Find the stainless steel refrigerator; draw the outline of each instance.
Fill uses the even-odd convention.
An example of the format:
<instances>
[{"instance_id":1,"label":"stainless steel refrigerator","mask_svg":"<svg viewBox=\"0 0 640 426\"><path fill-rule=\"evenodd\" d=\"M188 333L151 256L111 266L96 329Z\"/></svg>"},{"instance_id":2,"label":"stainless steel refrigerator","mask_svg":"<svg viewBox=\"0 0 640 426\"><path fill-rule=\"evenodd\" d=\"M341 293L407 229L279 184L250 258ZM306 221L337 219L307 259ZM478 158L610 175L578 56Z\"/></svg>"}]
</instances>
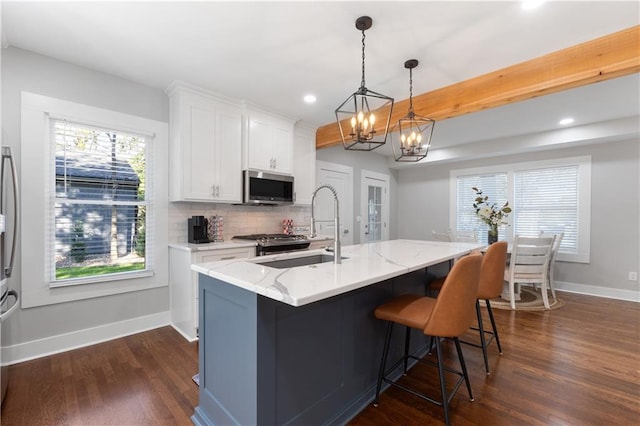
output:
<instances>
[{"instance_id":1,"label":"stainless steel refrigerator","mask_svg":"<svg viewBox=\"0 0 640 426\"><path fill-rule=\"evenodd\" d=\"M8 379L6 361L2 363L1 350L5 345L6 334L3 329L7 319L15 312L19 305L19 292L8 287L8 279L12 273L15 255L19 213L17 172L15 163L15 159L10 146L1 146L0 173L0 361L1 403L4 399L8 385ZM9 214L7 206L12 206ZM10 235L11 239L6 238Z\"/></svg>"}]
</instances>

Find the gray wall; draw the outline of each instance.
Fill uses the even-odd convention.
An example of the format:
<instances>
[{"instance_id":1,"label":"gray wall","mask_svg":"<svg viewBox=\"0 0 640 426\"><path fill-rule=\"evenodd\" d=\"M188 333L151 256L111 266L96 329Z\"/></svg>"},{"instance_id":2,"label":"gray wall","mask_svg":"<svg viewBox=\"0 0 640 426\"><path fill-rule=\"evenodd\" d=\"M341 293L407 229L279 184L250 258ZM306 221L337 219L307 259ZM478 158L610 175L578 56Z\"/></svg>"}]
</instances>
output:
<instances>
[{"instance_id":1,"label":"gray wall","mask_svg":"<svg viewBox=\"0 0 640 426\"><path fill-rule=\"evenodd\" d=\"M19 176L29 172L20 168L20 128L21 90L165 122L169 121L169 103L164 91L133 83L129 81L15 48L2 49L2 145L11 145L17 158ZM168 287L60 304L20 310L8 321L8 327L3 329L8 345L16 344L166 311L170 308ZM17 250L17 263L9 283L10 288L19 288L21 280L20 245ZM29 244L43 244L40 240ZM30 225L23 222L22 227Z\"/></svg>"},{"instance_id":2,"label":"gray wall","mask_svg":"<svg viewBox=\"0 0 640 426\"><path fill-rule=\"evenodd\" d=\"M361 169L372 171L390 176L389 190L390 194L389 240L398 238L396 227L397 203L397 180L398 172L389 168L385 157L376 153L367 151L349 151L344 149L342 145L332 147L319 150L316 151L316 160L325 161L348 166L353 168L354 189L353 200L360 200L361 194ZM355 216L364 215L364 213L359 212L360 202L353 202L354 213L354 217L351 229L354 229L354 244L360 244L360 236L359 227L355 220Z\"/></svg>"},{"instance_id":3,"label":"gray wall","mask_svg":"<svg viewBox=\"0 0 640 426\"><path fill-rule=\"evenodd\" d=\"M565 149L444 164L430 164L400 171L398 178L397 210L402 211L402 219L396 223L398 238L431 239L431 230L446 230L449 226L449 171L456 169L584 155L592 155L591 233L590 264L558 262L556 269L556 281L625 290L639 291L638 282L628 281L628 271L638 271L640 255L640 206L638 185L640 181L640 145L638 140L619 141Z\"/></svg>"}]
</instances>

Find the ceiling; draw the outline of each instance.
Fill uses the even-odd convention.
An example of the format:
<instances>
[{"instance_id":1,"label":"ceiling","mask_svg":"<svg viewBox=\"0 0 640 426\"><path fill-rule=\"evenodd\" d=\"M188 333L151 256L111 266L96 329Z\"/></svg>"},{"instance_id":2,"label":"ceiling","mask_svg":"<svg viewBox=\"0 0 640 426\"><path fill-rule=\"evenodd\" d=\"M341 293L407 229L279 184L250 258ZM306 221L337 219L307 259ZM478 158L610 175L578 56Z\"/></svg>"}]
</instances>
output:
<instances>
[{"instance_id":1,"label":"ceiling","mask_svg":"<svg viewBox=\"0 0 640 426\"><path fill-rule=\"evenodd\" d=\"M547 2L535 10L524 11L516 1L486 2L477 1L349 2L243 2L175 2L163 1L123 2L2 2L2 46L13 46L165 90L173 80L181 80L234 98L246 100L318 126L334 121L334 109L359 87L361 74L361 34L355 27L355 18L366 14L373 18L373 27L366 32L366 87L400 100L408 98L408 72L403 66L406 59L415 58L421 62L413 74L414 94L427 92L640 24L640 2L589 1ZM435 127L433 147L449 147L478 141L553 130L561 117L573 116L577 125L639 115L640 80L637 74L438 122ZM309 92L317 96L317 103L308 106L301 99ZM389 156L390 149L379 152Z\"/></svg>"}]
</instances>

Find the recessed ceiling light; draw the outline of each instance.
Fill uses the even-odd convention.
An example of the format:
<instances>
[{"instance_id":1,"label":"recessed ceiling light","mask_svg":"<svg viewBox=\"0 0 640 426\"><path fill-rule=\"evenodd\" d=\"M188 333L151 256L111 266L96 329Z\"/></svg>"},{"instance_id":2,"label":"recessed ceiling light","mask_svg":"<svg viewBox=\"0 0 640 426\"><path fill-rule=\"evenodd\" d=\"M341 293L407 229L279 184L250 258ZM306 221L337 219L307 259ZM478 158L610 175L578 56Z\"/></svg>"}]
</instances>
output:
<instances>
[{"instance_id":1,"label":"recessed ceiling light","mask_svg":"<svg viewBox=\"0 0 640 426\"><path fill-rule=\"evenodd\" d=\"M544 0L523 0L521 4L521 8L524 10L530 10L538 8L543 2L544 4Z\"/></svg>"},{"instance_id":2,"label":"recessed ceiling light","mask_svg":"<svg viewBox=\"0 0 640 426\"><path fill-rule=\"evenodd\" d=\"M574 121L574 119L572 118L563 118L565 119L561 119L559 122L560 125L568 125L573 123Z\"/></svg>"},{"instance_id":3,"label":"recessed ceiling light","mask_svg":"<svg viewBox=\"0 0 640 426\"><path fill-rule=\"evenodd\" d=\"M316 96L311 94L307 94L309 95L305 95L304 98L303 97L305 103L311 104L316 102Z\"/></svg>"}]
</instances>

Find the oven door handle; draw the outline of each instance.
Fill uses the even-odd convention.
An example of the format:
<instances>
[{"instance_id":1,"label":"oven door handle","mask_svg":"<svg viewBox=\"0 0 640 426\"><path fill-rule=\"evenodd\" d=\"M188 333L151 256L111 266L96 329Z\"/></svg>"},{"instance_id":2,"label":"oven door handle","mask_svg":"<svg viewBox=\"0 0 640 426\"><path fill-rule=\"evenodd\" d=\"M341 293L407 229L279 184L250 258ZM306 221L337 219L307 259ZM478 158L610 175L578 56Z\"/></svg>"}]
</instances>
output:
<instances>
[{"instance_id":1,"label":"oven door handle","mask_svg":"<svg viewBox=\"0 0 640 426\"><path fill-rule=\"evenodd\" d=\"M15 297L15 301L9 309L1 314L0 315L0 323L3 322L11 316L19 306L19 302L20 298L19 295L16 290L9 290L6 297L13 296Z\"/></svg>"}]
</instances>

